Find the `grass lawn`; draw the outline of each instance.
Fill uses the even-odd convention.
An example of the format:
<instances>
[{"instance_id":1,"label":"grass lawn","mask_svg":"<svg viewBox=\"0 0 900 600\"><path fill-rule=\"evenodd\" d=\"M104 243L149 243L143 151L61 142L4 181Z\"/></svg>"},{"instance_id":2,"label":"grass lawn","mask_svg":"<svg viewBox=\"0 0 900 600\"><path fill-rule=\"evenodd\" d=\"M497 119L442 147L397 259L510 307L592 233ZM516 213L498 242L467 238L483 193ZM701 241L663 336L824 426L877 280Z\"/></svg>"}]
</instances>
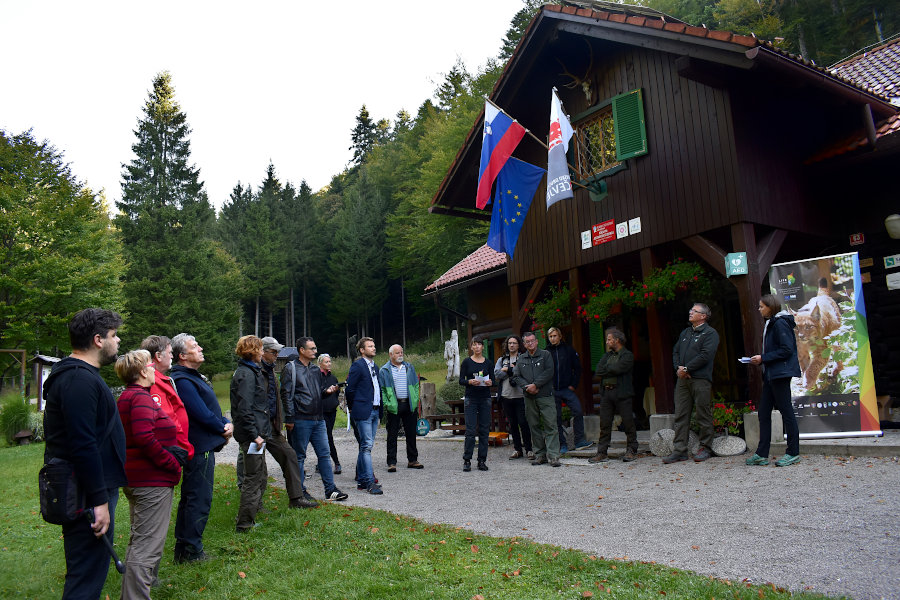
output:
<instances>
[{"instance_id":1,"label":"grass lawn","mask_svg":"<svg viewBox=\"0 0 900 600\"><path fill-rule=\"evenodd\" d=\"M246 535L233 533L238 498L233 467L220 465L216 470L215 499L205 537L206 551L216 558L200 565L173 565L171 528L160 570L163 586L152 591L154 599L232 599L260 597L301 599L348 598L361 599L404 598L488 599L607 598L753 599L793 597L785 590L695 575L656 564L605 560L580 552L526 541L482 536L461 528L435 525L381 511L334 503L312 510L287 510L284 490L269 489L264 504L272 513L260 516L261 526ZM43 455L43 444L0 449L0 468L5 484L0 510L0 598L52 598L61 596L65 568L60 527L47 524L40 518L36 482ZM117 511L115 545L123 560L128 538L128 503L122 496ZM103 597L119 598L121 577L111 568ZM795 598L824 598L818 594L798 593Z\"/></svg>"}]
</instances>

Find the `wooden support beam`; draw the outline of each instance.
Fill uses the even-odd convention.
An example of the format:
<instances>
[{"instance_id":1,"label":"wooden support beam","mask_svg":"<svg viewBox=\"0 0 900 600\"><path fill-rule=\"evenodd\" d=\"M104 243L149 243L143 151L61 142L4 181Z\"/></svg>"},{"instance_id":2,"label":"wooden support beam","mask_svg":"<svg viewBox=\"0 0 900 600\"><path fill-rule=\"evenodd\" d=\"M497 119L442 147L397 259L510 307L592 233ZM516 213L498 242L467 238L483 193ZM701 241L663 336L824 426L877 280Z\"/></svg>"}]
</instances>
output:
<instances>
[{"instance_id":1,"label":"wooden support beam","mask_svg":"<svg viewBox=\"0 0 900 600\"><path fill-rule=\"evenodd\" d=\"M700 235L694 235L682 240L685 244L718 273L723 276L726 276L725 265L725 259L726 253L716 244Z\"/></svg>"},{"instance_id":2,"label":"wooden support beam","mask_svg":"<svg viewBox=\"0 0 900 600\"><path fill-rule=\"evenodd\" d=\"M581 319L576 316L576 311L581 295L584 291L581 275L579 268L575 267L568 271L568 275L570 294L570 312L572 316L571 327L571 345L578 352L581 365L581 378L575 391L586 414L593 414L592 387L592 377L593 367L590 363L590 342L587 324Z\"/></svg>"},{"instance_id":3,"label":"wooden support beam","mask_svg":"<svg viewBox=\"0 0 900 600\"><path fill-rule=\"evenodd\" d=\"M513 332L519 335L522 331L524 322L527 315L526 309L530 303L536 299L546 284L546 277L540 277L534 280L523 302L519 302L519 292L516 285L511 291L511 296L513 315Z\"/></svg>"},{"instance_id":4,"label":"wooden support beam","mask_svg":"<svg viewBox=\"0 0 900 600\"><path fill-rule=\"evenodd\" d=\"M656 303L647 307L647 320L651 359L652 373L652 379L657 413L666 414L674 413L674 371L672 361L672 355L673 349L668 327L663 321ZM648 276L658 264L651 248L645 248L640 251L641 268L643 277Z\"/></svg>"},{"instance_id":5,"label":"wooden support beam","mask_svg":"<svg viewBox=\"0 0 900 600\"><path fill-rule=\"evenodd\" d=\"M787 236L787 230L775 229L757 244L758 252L758 263L761 280L771 267L777 254L784 242Z\"/></svg>"},{"instance_id":6,"label":"wooden support beam","mask_svg":"<svg viewBox=\"0 0 900 600\"><path fill-rule=\"evenodd\" d=\"M758 304L761 293L761 276L754 224L748 223L738 223L731 226L733 248L737 251L744 251L747 255L748 274L729 277L729 281L735 286L738 292L741 316L744 356L751 356L759 353L761 349L762 329L762 321L758 312ZM745 400L757 402L761 393L762 387L761 369L749 367L747 372L748 378L747 392L749 396Z\"/></svg>"}]
</instances>

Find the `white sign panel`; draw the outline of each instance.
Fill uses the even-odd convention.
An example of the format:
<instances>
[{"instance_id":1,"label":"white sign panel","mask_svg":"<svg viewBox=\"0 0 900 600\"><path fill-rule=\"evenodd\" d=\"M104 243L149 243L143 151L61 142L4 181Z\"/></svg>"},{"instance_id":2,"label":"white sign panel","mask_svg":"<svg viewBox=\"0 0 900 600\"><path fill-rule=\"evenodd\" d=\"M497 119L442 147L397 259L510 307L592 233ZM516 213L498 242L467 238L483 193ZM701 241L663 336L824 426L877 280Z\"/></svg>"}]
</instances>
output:
<instances>
[{"instance_id":1,"label":"white sign panel","mask_svg":"<svg viewBox=\"0 0 900 600\"><path fill-rule=\"evenodd\" d=\"M896 290L900 289L900 272L895 273L887 274L886 278L887 288L890 290Z\"/></svg>"},{"instance_id":2,"label":"white sign panel","mask_svg":"<svg viewBox=\"0 0 900 600\"><path fill-rule=\"evenodd\" d=\"M616 223L616 233L617 239L629 236L628 225L626 222Z\"/></svg>"},{"instance_id":3,"label":"white sign panel","mask_svg":"<svg viewBox=\"0 0 900 600\"><path fill-rule=\"evenodd\" d=\"M641 221L640 217L629 219L628 223L629 233L633 235L641 232Z\"/></svg>"},{"instance_id":4,"label":"white sign panel","mask_svg":"<svg viewBox=\"0 0 900 600\"><path fill-rule=\"evenodd\" d=\"M592 240L591 233L590 230L581 232L581 244L582 250L586 249L590 249L592 246Z\"/></svg>"}]
</instances>

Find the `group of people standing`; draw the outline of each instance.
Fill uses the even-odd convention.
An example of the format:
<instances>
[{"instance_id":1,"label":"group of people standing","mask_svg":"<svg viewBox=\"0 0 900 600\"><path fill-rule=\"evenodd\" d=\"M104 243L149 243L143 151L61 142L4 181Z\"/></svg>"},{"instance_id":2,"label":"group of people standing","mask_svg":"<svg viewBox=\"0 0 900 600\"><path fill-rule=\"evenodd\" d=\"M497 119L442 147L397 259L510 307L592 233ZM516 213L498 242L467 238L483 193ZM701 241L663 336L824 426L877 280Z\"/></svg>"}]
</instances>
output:
<instances>
[{"instance_id":1,"label":"group of people standing","mask_svg":"<svg viewBox=\"0 0 900 600\"><path fill-rule=\"evenodd\" d=\"M580 361L577 352L565 342L562 332L556 326L547 330L547 349L540 349L534 332L528 331L521 337L513 335L506 338L502 347L503 353L491 370L484 355L484 340L475 336L470 343L470 356L461 363L459 383L465 387L465 409L466 435L463 458L463 471L470 471L477 436L478 442L477 468L486 472L491 414L491 386L496 384L498 398L508 422L514 448L509 460L527 457L535 465L547 463L555 467L560 465L559 457L568 451L562 420L562 403L571 409L575 449L582 450L595 445L585 438L582 407L576 391L581 376ZM700 447L692 457L695 462L703 462L712 456L712 442L715 435L712 413L712 381L714 361L719 342L718 332L708 324L712 312L707 304L695 303L688 312L689 326L682 331L673 349L673 366L676 377L673 452L662 460L666 464L689 460L688 443L692 413L699 427ZM759 301L759 312L766 321L760 354L750 358L750 364L763 367L763 391L759 402L760 442L755 454L746 461L747 465L767 465L771 433L771 411L776 407L783 416L788 441L786 454L775 462L776 466L787 466L799 462L799 429L791 403L790 380L800 375L793 317L773 295L766 295ZM634 394L633 375L634 355L626 346L626 335L614 326L606 331L605 342L606 351L597 364L594 372L601 382L598 411L600 431L595 454L587 460L591 463L607 462L615 413L620 415L622 428L626 435L626 450L622 457L624 463L638 459L638 440L632 405Z\"/></svg>"}]
</instances>

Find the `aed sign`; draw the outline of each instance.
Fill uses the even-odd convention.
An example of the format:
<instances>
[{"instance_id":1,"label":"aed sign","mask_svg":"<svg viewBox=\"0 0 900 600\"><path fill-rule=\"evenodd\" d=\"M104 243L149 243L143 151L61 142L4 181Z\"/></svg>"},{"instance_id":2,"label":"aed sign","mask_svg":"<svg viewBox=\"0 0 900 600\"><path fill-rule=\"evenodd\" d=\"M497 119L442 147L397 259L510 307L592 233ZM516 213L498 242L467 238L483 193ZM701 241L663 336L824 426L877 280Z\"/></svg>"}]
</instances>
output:
<instances>
[{"instance_id":1,"label":"aed sign","mask_svg":"<svg viewBox=\"0 0 900 600\"><path fill-rule=\"evenodd\" d=\"M735 253L728 253L725 259L726 273L726 277L730 277L734 275L748 275L748 265L746 252L737 252Z\"/></svg>"}]
</instances>

